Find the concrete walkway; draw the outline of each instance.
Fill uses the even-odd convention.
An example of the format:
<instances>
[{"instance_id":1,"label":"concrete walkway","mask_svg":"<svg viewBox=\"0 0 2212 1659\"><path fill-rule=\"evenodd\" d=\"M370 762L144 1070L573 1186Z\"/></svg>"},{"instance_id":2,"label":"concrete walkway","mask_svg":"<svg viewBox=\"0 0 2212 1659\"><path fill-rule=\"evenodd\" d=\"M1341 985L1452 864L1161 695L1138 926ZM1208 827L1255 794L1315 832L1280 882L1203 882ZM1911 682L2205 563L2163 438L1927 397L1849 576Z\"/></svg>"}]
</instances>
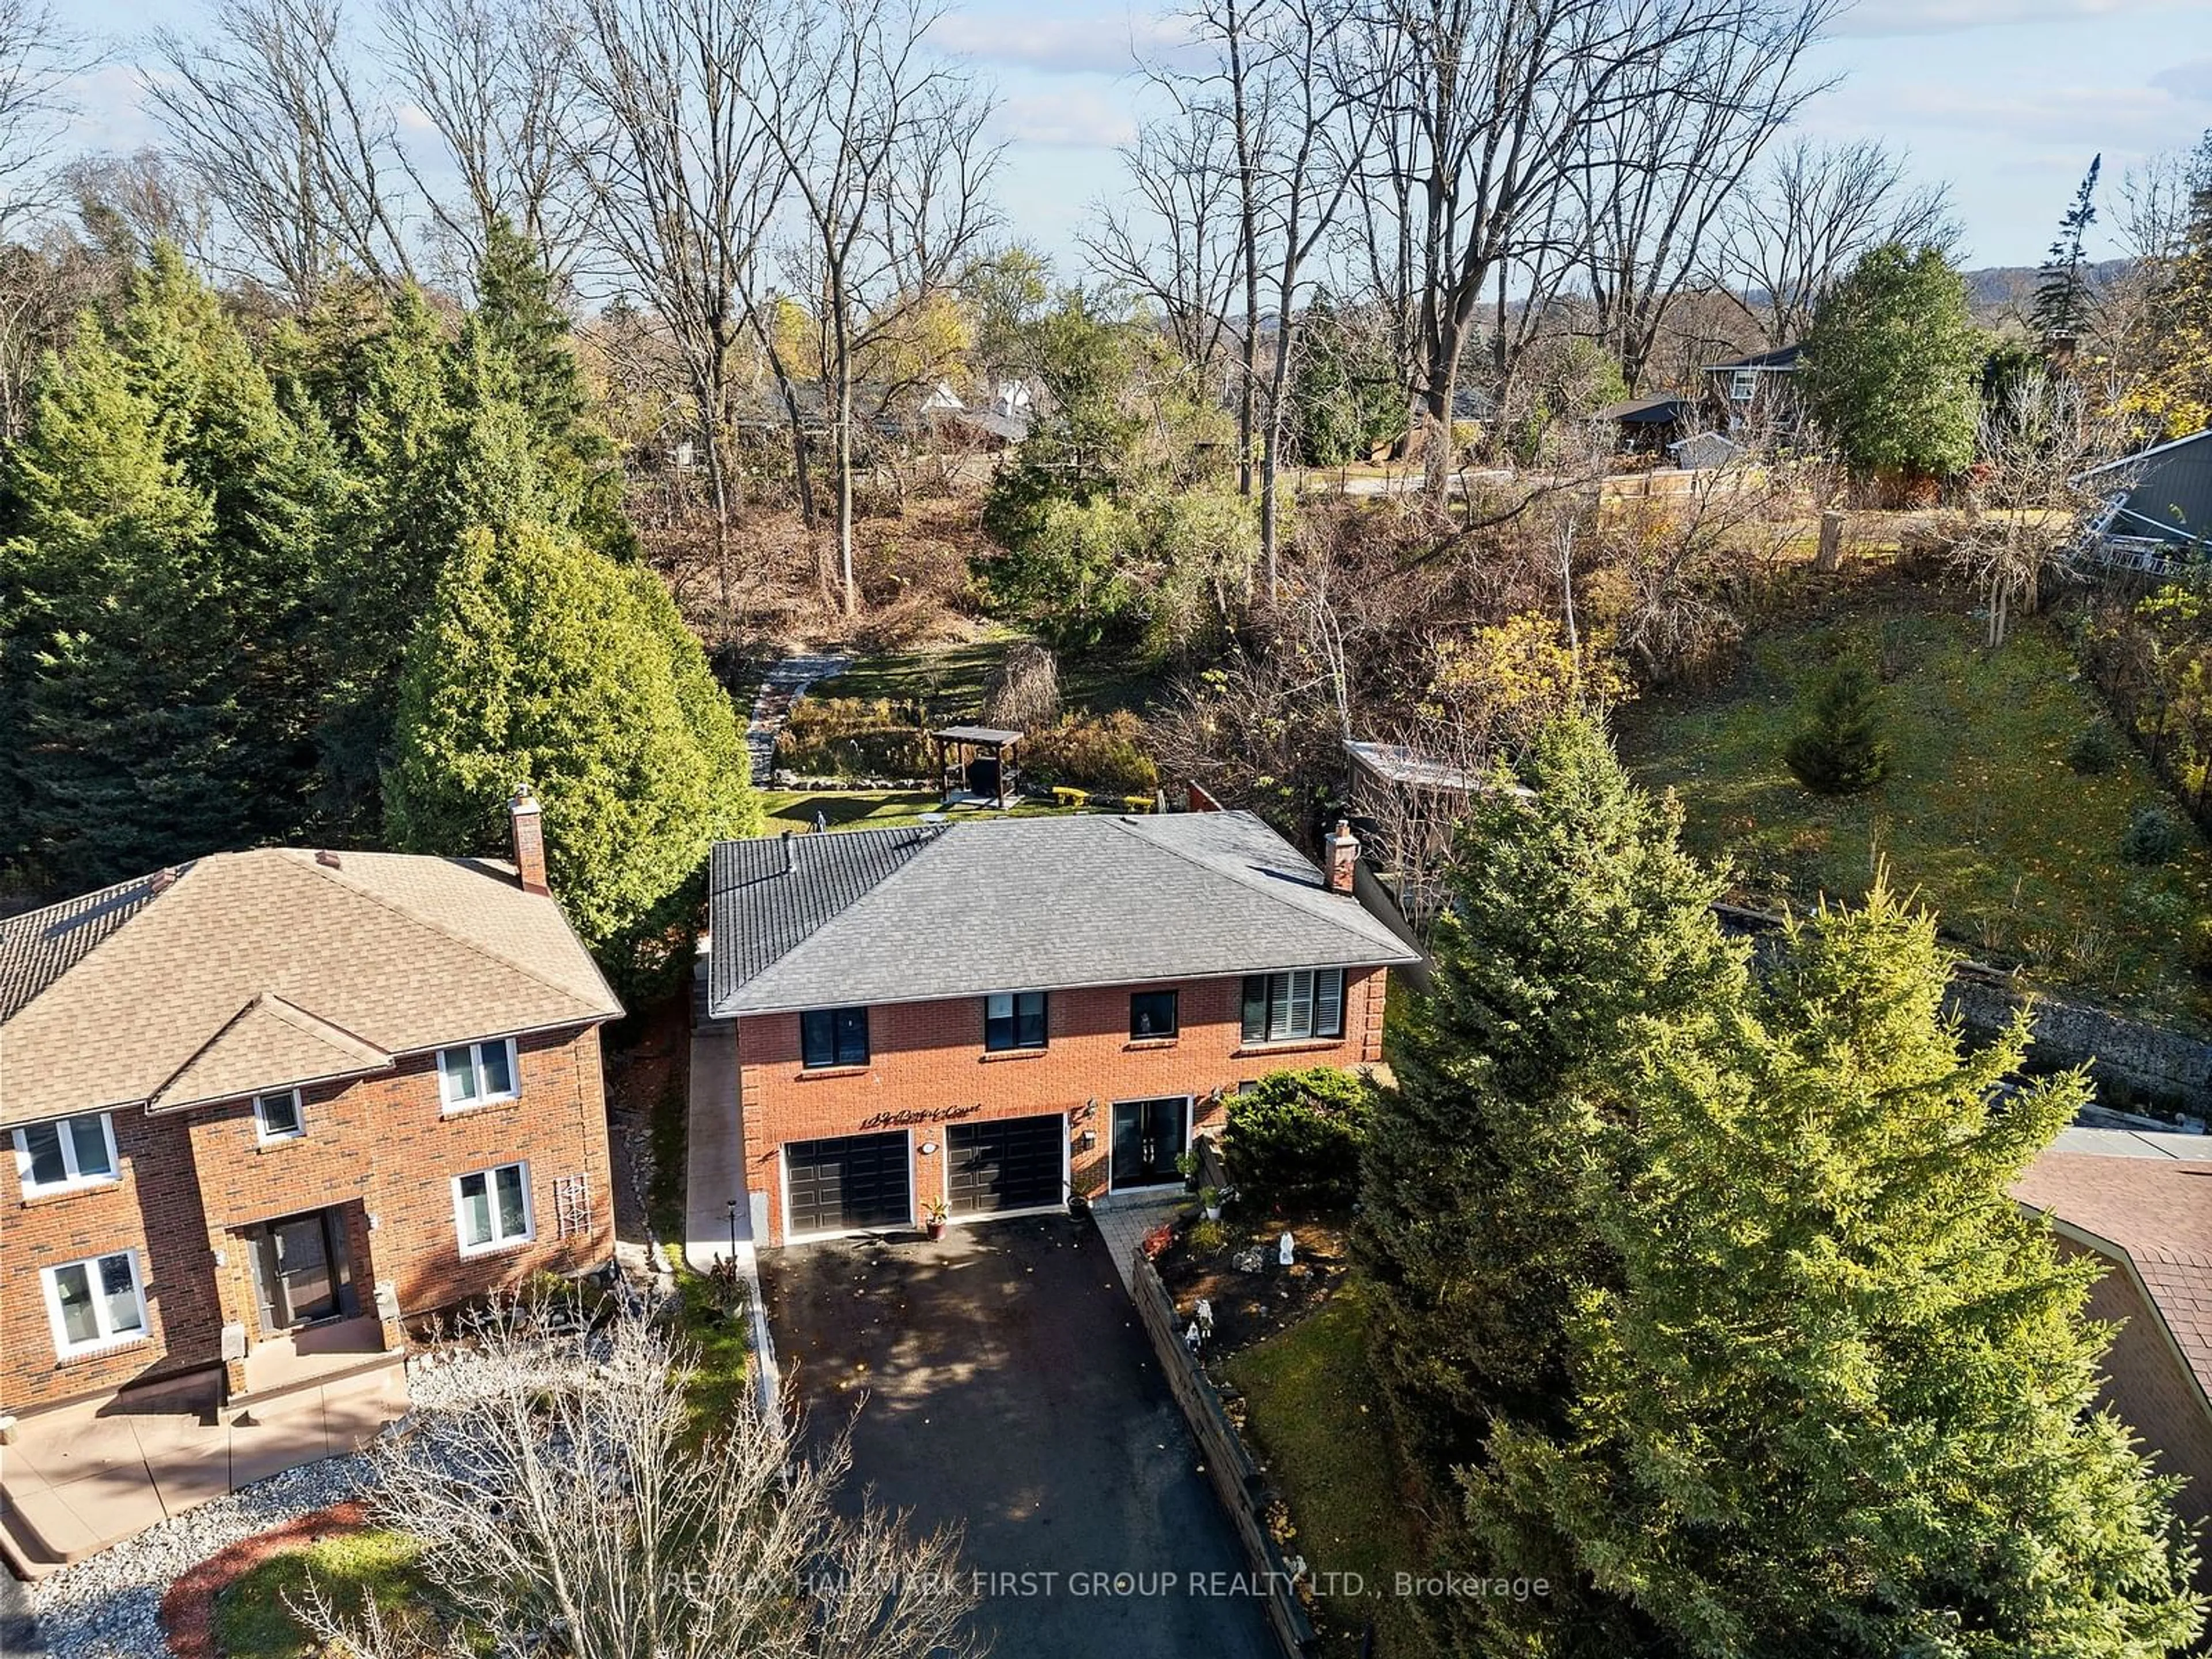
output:
<instances>
[{"instance_id":1,"label":"concrete walkway","mask_svg":"<svg viewBox=\"0 0 2212 1659\"><path fill-rule=\"evenodd\" d=\"M1091 1214L1125 1290L1130 1289L1134 1254L1146 1235L1196 1206L1196 1200L1179 1186L1170 1189L1105 1194L1092 1200Z\"/></svg>"},{"instance_id":2,"label":"concrete walkway","mask_svg":"<svg viewBox=\"0 0 2212 1659\"><path fill-rule=\"evenodd\" d=\"M694 1273L710 1273L719 1262L732 1261L746 1289L757 1399L772 1420L779 1416L781 1380L763 1306L755 1240L754 1197L747 1191L734 1025L695 1018L688 1072L684 1262ZM703 979L707 965L702 958L696 973Z\"/></svg>"}]
</instances>

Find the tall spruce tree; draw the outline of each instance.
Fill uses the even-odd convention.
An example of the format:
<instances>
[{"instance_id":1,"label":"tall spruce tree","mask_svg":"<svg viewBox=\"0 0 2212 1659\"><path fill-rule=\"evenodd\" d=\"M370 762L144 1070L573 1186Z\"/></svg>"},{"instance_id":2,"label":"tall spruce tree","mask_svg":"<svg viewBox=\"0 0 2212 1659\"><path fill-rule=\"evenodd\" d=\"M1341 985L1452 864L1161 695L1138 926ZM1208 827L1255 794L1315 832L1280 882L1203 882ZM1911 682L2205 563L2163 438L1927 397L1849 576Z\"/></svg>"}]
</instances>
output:
<instances>
[{"instance_id":1,"label":"tall spruce tree","mask_svg":"<svg viewBox=\"0 0 2212 1659\"><path fill-rule=\"evenodd\" d=\"M2096 222L2095 193L2101 167L2101 154L2094 156L2072 203L2062 219L2061 229L2039 273L2032 319L2047 349L2070 348L2087 324L2089 301L2084 264L2086 232Z\"/></svg>"},{"instance_id":2,"label":"tall spruce tree","mask_svg":"<svg viewBox=\"0 0 2212 1659\"><path fill-rule=\"evenodd\" d=\"M1807 336L1800 377L1808 407L1852 465L1863 471L1939 478L1962 470L1973 459L1978 411L1976 381L1986 352L1970 315L1966 283L1933 246L1915 250L1891 242L1869 251L1820 305Z\"/></svg>"},{"instance_id":3,"label":"tall spruce tree","mask_svg":"<svg viewBox=\"0 0 2212 1659\"><path fill-rule=\"evenodd\" d=\"M316 775L313 731L319 697L320 565L341 494L336 453L319 422L298 420L283 407L241 332L172 248L162 247L131 279L120 313L111 325L88 316L70 351L47 365L29 427L8 462L13 534L0 555L0 621L19 716L0 738L18 794L12 836L45 886L82 889L203 852L296 836L307 820Z\"/></svg>"},{"instance_id":4,"label":"tall spruce tree","mask_svg":"<svg viewBox=\"0 0 2212 1659\"><path fill-rule=\"evenodd\" d=\"M455 855L499 851L506 843L506 802L519 786L533 786L544 804L550 883L579 932L624 991L645 989L682 958L675 945L687 920L684 889L698 877L712 841L757 832L759 817L735 713L660 584L640 567L619 564L586 548L573 533L526 521L501 529L471 528L444 567L431 605L410 647L400 689L393 762L384 783L389 838L400 848Z\"/></svg>"},{"instance_id":5,"label":"tall spruce tree","mask_svg":"<svg viewBox=\"0 0 2212 1659\"><path fill-rule=\"evenodd\" d=\"M2106 1331L2082 1316L2094 1264L2060 1261L2045 1224L2021 1212L2005 1188L2087 1097L2075 1074L2007 1091L2029 1041L2025 1016L2000 1041L1970 1053L1942 1009L1951 964L1933 927L1878 884L1865 907L1793 928L1769 991L1695 1022L1649 1022L1613 1062L1632 1078L1637 1114L1605 1123L1600 1178L1584 1188L1613 1278L1585 1287L1569 1318L1565 1425L1500 1425L1469 1491L1469 1520L1486 1536L1534 1530L1571 1539L1574 1568L1647 1626L1634 1651L1668 1655L1943 1656L1943 1659L2147 1659L2186 1647L2203 1624L2188 1583L2195 1559L2171 1509L2175 1482L2155 1476L2121 1424L2094 1406ZM1540 1632L1517 1652L1576 1651Z\"/></svg>"},{"instance_id":6,"label":"tall spruce tree","mask_svg":"<svg viewBox=\"0 0 2212 1659\"><path fill-rule=\"evenodd\" d=\"M1456 1472L1481 1466L1491 1438L1512 1424L1558 1431L1566 1382L1565 1323L1577 1299L1618 1272L1586 1212L1589 1184L1604 1179L1608 1117L1633 1107L1621 1088L1620 1060L1650 1032L1741 994L1745 958L1721 934L1711 910L1723 883L1680 849L1679 807L1633 788L1595 722L1575 717L1541 733L1526 765L1529 798L1504 788L1477 799L1460 834L1449 902L1431 939L1435 984L1400 1014L1390 1052L1397 1084L1377 1104L1364 1158L1357 1255L1372 1288L1372 1355L1401 1439L1414 1463L1438 1478L1437 1508L1455 1511ZM1633 1638L1617 1601L1577 1595L1565 1540L1534 1532L1480 1534L1448 1528L1441 1547L1449 1565L1486 1574L1550 1577L1557 1593L1528 1616L1578 1633L1594 1652ZM1467 1601L1443 1609L1462 1649L1488 1603Z\"/></svg>"}]
</instances>

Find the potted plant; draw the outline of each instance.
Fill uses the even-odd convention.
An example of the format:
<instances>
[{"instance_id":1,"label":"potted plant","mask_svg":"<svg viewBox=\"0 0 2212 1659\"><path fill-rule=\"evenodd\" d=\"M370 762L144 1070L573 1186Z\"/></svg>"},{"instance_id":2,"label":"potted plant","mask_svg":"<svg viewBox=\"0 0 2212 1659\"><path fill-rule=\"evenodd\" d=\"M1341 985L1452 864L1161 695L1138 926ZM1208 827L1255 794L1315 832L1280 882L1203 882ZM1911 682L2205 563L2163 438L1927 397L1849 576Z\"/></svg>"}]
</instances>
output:
<instances>
[{"instance_id":1,"label":"potted plant","mask_svg":"<svg viewBox=\"0 0 2212 1659\"><path fill-rule=\"evenodd\" d=\"M1176 1157L1175 1164L1180 1176L1184 1179L1187 1191L1196 1193L1199 1189L1198 1174L1199 1160L1195 1152L1187 1150Z\"/></svg>"},{"instance_id":2,"label":"potted plant","mask_svg":"<svg viewBox=\"0 0 2212 1659\"><path fill-rule=\"evenodd\" d=\"M944 1200L933 1199L926 1201L924 1208L926 1234L931 1240L940 1240L945 1237L949 1219L949 1206Z\"/></svg>"},{"instance_id":3,"label":"potted plant","mask_svg":"<svg viewBox=\"0 0 2212 1659\"><path fill-rule=\"evenodd\" d=\"M1200 1188L1199 1197L1206 1220L1217 1221L1220 1218L1223 1194L1219 1189L1212 1186Z\"/></svg>"}]
</instances>

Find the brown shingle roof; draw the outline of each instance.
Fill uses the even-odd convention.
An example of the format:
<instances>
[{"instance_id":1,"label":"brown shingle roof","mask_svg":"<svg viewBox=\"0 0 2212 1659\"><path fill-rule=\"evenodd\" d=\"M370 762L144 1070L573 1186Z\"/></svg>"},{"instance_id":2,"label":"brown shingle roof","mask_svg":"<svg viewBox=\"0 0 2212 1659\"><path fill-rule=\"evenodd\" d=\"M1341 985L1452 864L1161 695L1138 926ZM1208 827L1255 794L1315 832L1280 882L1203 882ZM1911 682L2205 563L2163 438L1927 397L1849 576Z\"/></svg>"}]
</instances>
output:
<instances>
[{"instance_id":1,"label":"brown shingle roof","mask_svg":"<svg viewBox=\"0 0 2212 1659\"><path fill-rule=\"evenodd\" d=\"M474 1038L595 1022L622 1010L552 898L522 892L510 867L490 861L347 852L331 865L301 849L265 849L201 858L161 890L128 899L128 914L0 1018L0 1123L143 1102L171 1107L380 1067L395 1056ZM67 904L10 921L48 928Z\"/></svg>"},{"instance_id":2,"label":"brown shingle roof","mask_svg":"<svg viewBox=\"0 0 2212 1659\"><path fill-rule=\"evenodd\" d=\"M2212 1397L2212 1163L2048 1150L2037 1159L2011 1188L2014 1198L2120 1251L2131 1262L2201 1387Z\"/></svg>"}]
</instances>

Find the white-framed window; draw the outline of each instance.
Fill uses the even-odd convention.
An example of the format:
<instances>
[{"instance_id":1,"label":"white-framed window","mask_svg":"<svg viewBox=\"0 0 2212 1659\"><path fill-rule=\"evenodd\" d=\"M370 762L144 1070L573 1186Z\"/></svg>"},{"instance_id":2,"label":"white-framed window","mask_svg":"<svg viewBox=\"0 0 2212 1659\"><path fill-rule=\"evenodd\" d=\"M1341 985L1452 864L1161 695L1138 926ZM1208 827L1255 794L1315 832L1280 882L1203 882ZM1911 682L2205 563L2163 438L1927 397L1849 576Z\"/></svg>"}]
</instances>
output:
<instances>
[{"instance_id":1,"label":"white-framed window","mask_svg":"<svg viewBox=\"0 0 2212 1659\"><path fill-rule=\"evenodd\" d=\"M1730 401L1741 403L1752 401L1756 392L1759 375L1755 369L1739 368L1732 372L1729 392Z\"/></svg>"},{"instance_id":2,"label":"white-framed window","mask_svg":"<svg viewBox=\"0 0 2212 1659\"><path fill-rule=\"evenodd\" d=\"M305 1130L301 1094L297 1089L260 1094L254 1097L254 1111L258 1138L265 1145L303 1137Z\"/></svg>"},{"instance_id":3,"label":"white-framed window","mask_svg":"<svg viewBox=\"0 0 2212 1659\"><path fill-rule=\"evenodd\" d=\"M1341 1036L1343 1030L1343 969L1333 968L1249 975L1243 980L1242 1036L1245 1042L1264 1042Z\"/></svg>"},{"instance_id":4,"label":"white-framed window","mask_svg":"<svg viewBox=\"0 0 2212 1659\"><path fill-rule=\"evenodd\" d=\"M22 1193L28 1197L104 1184L118 1179L118 1166L111 1114L84 1115L20 1127L14 1131L17 1171Z\"/></svg>"},{"instance_id":5,"label":"white-framed window","mask_svg":"<svg viewBox=\"0 0 2212 1659\"><path fill-rule=\"evenodd\" d=\"M447 1111L465 1109L494 1102L517 1098L520 1090L515 1044L512 1039L501 1039L441 1049L436 1056L442 1103Z\"/></svg>"},{"instance_id":6,"label":"white-framed window","mask_svg":"<svg viewBox=\"0 0 2212 1659\"><path fill-rule=\"evenodd\" d=\"M148 1334L147 1311L137 1250L127 1249L44 1268L41 1275L58 1354L65 1357L135 1340Z\"/></svg>"},{"instance_id":7,"label":"white-framed window","mask_svg":"<svg viewBox=\"0 0 2212 1659\"><path fill-rule=\"evenodd\" d=\"M457 1228L461 1253L467 1256L529 1241L535 1237L527 1164L515 1163L457 1176L453 1181Z\"/></svg>"}]
</instances>

